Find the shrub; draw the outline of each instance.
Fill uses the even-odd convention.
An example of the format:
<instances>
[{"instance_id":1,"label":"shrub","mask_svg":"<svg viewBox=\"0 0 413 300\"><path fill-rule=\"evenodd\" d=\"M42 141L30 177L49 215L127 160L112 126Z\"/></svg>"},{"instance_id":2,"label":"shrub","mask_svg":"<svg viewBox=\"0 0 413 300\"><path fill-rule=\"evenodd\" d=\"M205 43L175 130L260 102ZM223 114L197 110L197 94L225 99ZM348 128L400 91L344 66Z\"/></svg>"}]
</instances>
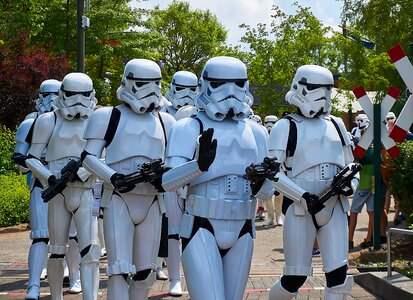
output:
<instances>
[{"instance_id":1,"label":"shrub","mask_svg":"<svg viewBox=\"0 0 413 300\"><path fill-rule=\"evenodd\" d=\"M413 222L413 178L412 174L413 170L413 141L407 141L398 145L401 152L399 156L390 160L390 167L393 171L389 174L389 178L390 190L393 195L398 202L401 210L404 214L408 216L408 222L411 223Z\"/></svg>"},{"instance_id":2,"label":"shrub","mask_svg":"<svg viewBox=\"0 0 413 300\"><path fill-rule=\"evenodd\" d=\"M0 174L6 174L12 172L19 173L18 169L12 160L12 155L14 151L15 143L14 139L15 135L15 131L12 130L3 125L0 128Z\"/></svg>"},{"instance_id":3,"label":"shrub","mask_svg":"<svg viewBox=\"0 0 413 300\"><path fill-rule=\"evenodd\" d=\"M30 193L26 181L26 176L11 172L8 175L0 174L0 227L12 226L29 221L29 201Z\"/></svg>"}]
</instances>

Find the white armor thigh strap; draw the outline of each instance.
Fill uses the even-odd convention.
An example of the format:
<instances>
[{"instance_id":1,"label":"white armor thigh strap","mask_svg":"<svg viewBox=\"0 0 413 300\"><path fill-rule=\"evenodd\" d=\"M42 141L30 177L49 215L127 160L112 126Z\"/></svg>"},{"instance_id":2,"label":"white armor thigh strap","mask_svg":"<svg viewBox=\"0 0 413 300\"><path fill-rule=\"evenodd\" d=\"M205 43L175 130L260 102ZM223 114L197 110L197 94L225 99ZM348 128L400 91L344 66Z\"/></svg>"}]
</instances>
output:
<instances>
[{"instance_id":1,"label":"white armor thigh strap","mask_svg":"<svg viewBox=\"0 0 413 300\"><path fill-rule=\"evenodd\" d=\"M114 194L108 207L104 209L104 233L107 252L108 263L107 270L107 275L110 276L117 274L122 274L135 273L136 271L135 267L132 263L132 251L133 239L134 225L129 214L127 206L122 199L118 195Z\"/></svg>"},{"instance_id":2,"label":"white armor thigh strap","mask_svg":"<svg viewBox=\"0 0 413 300\"><path fill-rule=\"evenodd\" d=\"M47 219L48 211L48 204L43 202L41 195L42 189L38 187L33 187L35 188L31 191L30 198L30 205L29 203L30 211L30 224L31 230L30 237L31 239L42 238L49 238Z\"/></svg>"},{"instance_id":3,"label":"white armor thigh strap","mask_svg":"<svg viewBox=\"0 0 413 300\"><path fill-rule=\"evenodd\" d=\"M344 212L339 201L337 201L334 208L332 217L328 223L320 228L317 233L317 238L320 249L323 255L323 271L327 273L347 264L348 260L348 233L347 216Z\"/></svg>"},{"instance_id":4,"label":"white armor thigh strap","mask_svg":"<svg viewBox=\"0 0 413 300\"><path fill-rule=\"evenodd\" d=\"M225 293L225 299L242 299L247 282L252 258L253 246L253 241L252 237L248 234L244 234L241 238L238 239L236 243L226 254L223 258L224 271Z\"/></svg>"},{"instance_id":5,"label":"white armor thigh strap","mask_svg":"<svg viewBox=\"0 0 413 300\"><path fill-rule=\"evenodd\" d=\"M171 235L175 234L179 234L180 227L183 213L184 203L183 199L179 196L177 192L167 192L163 194L166 209L166 213L168 217L168 234Z\"/></svg>"},{"instance_id":6,"label":"white armor thigh strap","mask_svg":"<svg viewBox=\"0 0 413 300\"><path fill-rule=\"evenodd\" d=\"M53 254L66 254L67 250L67 243L69 235L69 231L72 215L66 208L65 204L65 200L62 194L58 194L58 195L49 201L48 218L48 223L49 233L50 239L49 252Z\"/></svg>"},{"instance_id":7,"label":"white armor thigh strap","mask_svg":"<svg viewBox=\"0 0 413 300\"><path fill-rule=\"evenodd\" d=\"M78 241L79 247L81 251L86 247L91 244L94 239L94 218L92 218L93 194L91 189L87 189L81 194L80 201L80 205L74 214L73 219L75 225L77 230Z\"/></svg>"},{"instance_id":8,"label":"white armor thigh strap","mask_svg":"<svg viewBox=\"0 0 413 300\"><path fill-rule=\"evenodd\" d=\"M135 226L133 237L133 262L137 271L148 269L156 270L156 261L158 254L160 244L161 224L161 215L157 201L154 201L150 207L144 220Z\"/></svg>"},{"instance_id":9,"label":"white armor thigh strap","mask_svg":"<svg viewBox=\"0 0 413 300\"><path fill-rule=\"evenodd\" d=\"M316 230L311 217L308 213L298 216L294 213L294 205L290 205L286 213L283 231L283 239L285 259L284 275L293 275L312 276L312 270L311 263L312 257L312 248L316 234Z\"/></svg>"},{"instance_id":10,"label":"white armor thigh strap","mask_svg":"<svg viewBox=\"0 0 413 300\"><path fill-rule=\"evenodd\" d=\"M196 300L225 299L225 292L222 260L213 235L206 229L200 228L195 235L189 242L182 254L182 261L186 282L191 299Z\"/></svg>"}]
</instances>

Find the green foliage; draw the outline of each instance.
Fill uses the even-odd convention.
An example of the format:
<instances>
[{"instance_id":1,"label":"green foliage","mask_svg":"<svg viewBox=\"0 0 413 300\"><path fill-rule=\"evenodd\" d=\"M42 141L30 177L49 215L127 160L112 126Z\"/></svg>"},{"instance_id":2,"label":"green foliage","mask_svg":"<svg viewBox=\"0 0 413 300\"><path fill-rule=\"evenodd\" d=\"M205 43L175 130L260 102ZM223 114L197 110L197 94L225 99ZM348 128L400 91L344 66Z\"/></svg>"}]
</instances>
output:
<instances>
[{"instance_id":1,"label":"green foliage","mask_svg":"<svg viewBox=\"0 0 413 300\"><path fill-rule=\"evenodd\" d=\"M300 66L304 64L317 64L326 66L333 65L332 60L335 56L330 55L331 49L330 40L327 35L331 28L325 26L311 13L310 8L293 3L297 7L295 15L287 15L277 6L273 5L273 21L268 29L266 24L258 24L255 29L245 23L240 26L247 31L241 40L249 45L251 53L247 62L249 69L249 77L251 85L257 87L255 93L260 99L260 106L256 108L255 113L264 115L271 114L281 116L283 112L296 110L285 102L284 97L290 86L296 70Z\"/></svg>"},{"instance_id":2,"label":"green foliage","mask_svg":"<svg viewBox=\"0 0 413 300\"><path fill-rule=\"evenodd\" d=\"M0 227L4 227L11 226L29 221L29 199L30 195L26 181L26 176L14 173L10 173L7 175L0 174Z\"/></svg>"},{"instance_id":3,"label":"green foliage","mask_svg":"<svg viewBox=\"0 0 413 300\"><path fill-rule=\"evenodd\" d=\"M188 2L173 1L164 11L158 7L153 10L146 12L148 18L144 25L148 30L147 35L157 37L157 43L153 48L163 62L164 66L163 74L165 79L169 81L172 77L174 73L180 70L187 70L199 74L206 60L215 55L225 41L226 37L226 32L223 26L210 11L192 10Z\"/></svg>"},{"instance_id":4,"label":"green foliage","mask_svg":"<svg viewBox=\"0 0 413 300\"><path fill-rule=\"evenodd\" d=\"M3 125L4 126L0 126L0 174L7 174L11 172L18 173L18 170L11 158L14 151L15 143L14 139L15 135L15 131L12 130Z\"/></svg>"},{"instance_id":5,"label":"green foliage","mask_svg":"<svg viewBox=\"0 0 413 300\"><path fill-rule=\"evenodd\" d=\"M374 89L385 91L388 87L388 83L382 81L384 76L388 82L404 91L405 86L395 68L390 66L389 58L387 56L386 51L400 43L411 59L413 56L412 49L410 45L413 32L413 0L367 0L365 1L353 0L344 1L342 17L345 25L347 22L348 34L362 39L366 39L375 43L375 49L361 51L360 45L351 40L352 47L346 49L352 57L350 63L354 63L353 70L361 77L368 77L372 80L377 78L378 81ZM382 56L379 61L373 57ZM366 89L371 87L372 91L374 86L366 86Z\"/></svg>"},{"instance_id":6,"label":"green foliage","mask_svg":"<svg viewBox=\"0 0 413 300\"><path fill-rule=\"evenodd\" d=\"M413 141L407 141L397 145L400 149L401 153L398 157L390 159L390 169L393 170L389 175L389 179L391 192L396 199L399 203L401 211L407 215L409 223L413 223L413 178L412 174L413 166Z\"/></svg>"}]
</instances>

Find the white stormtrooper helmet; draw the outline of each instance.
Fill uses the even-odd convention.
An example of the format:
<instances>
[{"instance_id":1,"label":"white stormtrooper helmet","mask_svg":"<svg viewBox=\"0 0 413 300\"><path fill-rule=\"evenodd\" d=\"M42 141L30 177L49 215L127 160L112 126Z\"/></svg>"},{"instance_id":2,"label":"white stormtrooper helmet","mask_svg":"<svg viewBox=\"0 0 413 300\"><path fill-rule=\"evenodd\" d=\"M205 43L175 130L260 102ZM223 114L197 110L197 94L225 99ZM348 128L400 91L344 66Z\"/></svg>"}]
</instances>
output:
<instances>
[{"instance_id":1,"label":"white stormtrooper helmet","mask_svg":"<svg viewBox=\"0 0 413 300\"><path fill-rule=\"evenodd\" d=\"M61 82L57 80L53 79L50 79L43 81L40 86L39 97L36 101L35 107L41 114L46 112L50 112L56 108L53 102L58 97L59 93L59 89L61 85Z\"/></svg>"},{"instance_id":2,"label":"white stormtrooper helmet","mask_svg":"<svg viewBox=\"0 0 413 300\"><path fill-rule=\"evenodd\" d=\"M264 127L268 130L266 131L270 132L273 126L278 120L278 118L274 115L269 115L264 118Z\"/></svg>"},{"instance_id":3,"label":"white stormtrooper helmet","mask_svg":"<svg viewBox=\"0 0 413 300\"><path fill-rule=\"evenodd\" d=\"M251 94L249 92L249 85L247 77L247 70L245 64L238 59L233 57L220 56L209 59L204 67L200 81L200 92L195 101L195 105L200 109L205 111L209 118L218 121L223 120L228 117L238 121L247 117L250 111Z\"/></svg>"},{"instance_id":4,"label":"white stormtrooper helmet","mask_svg":"<svg viewBox=\"0 0 413 300\"><path fill-rule=\"evenodd\" d=\"M356 118L356 123L359 129L365 129L369 126L370 122L370 121L367 115L363 114L358 114Z\"/></svg>"},{"instance_id":5,"label":"white stormtrooper helmet","mask_svg":"<svg viewBox=\"0 0 413 300\"><path fill-rule=\"evenodd\" d=\"M297 69L296 73L291 86L290 91L286 94L285 98L287 102L299 108L303 116L309 118L313 118L329 114L331 110L331 92L334 82L332 73L326 68L316 65L303 65Z\"/></svg>"},{"instance_id":6,"label":"white stormtrooper helmet","mask_svg":"<svg viewBox=\"0 0 413 300\"><path fill-rule=\"evenodd\" d=\"M74 118L82 118L89 117L92 113L96 105L97 101L95 97L95 92L91 78L87 74L75 72L68 74L63 78L59 92L59 97L55 99L55 104L60 110L62 114L66 119L71 120Z\"/></svg>"},{"instance_id":7,"label":"white stormtrooper helmet","mask_svg":"<svg viewBox=\"0 0 413 300\"><path fill-rule=\"evenodd\" d=\"M141 114L155 110L158 111L162 108L163 103L161 91L161 70L159 66L156 62L146 59L132 59L126 64L120 87L117 89L117 98L129 105L132 110L136 113Z\"/></svg>"},{"instance_id":8,"label":"white stormtrooper helmet","mask_svg":"<svg viewBox=\"0 0 413 300\"><path fill-rule=\"evenodd\" d=\"M171 102L173 107L177 110L186 105L194 105L194 100L197 93L198 79L194 73L186 71L179 71L174 74L167 93L166 92L165 97Z\"/></svg>"}]
</instances>

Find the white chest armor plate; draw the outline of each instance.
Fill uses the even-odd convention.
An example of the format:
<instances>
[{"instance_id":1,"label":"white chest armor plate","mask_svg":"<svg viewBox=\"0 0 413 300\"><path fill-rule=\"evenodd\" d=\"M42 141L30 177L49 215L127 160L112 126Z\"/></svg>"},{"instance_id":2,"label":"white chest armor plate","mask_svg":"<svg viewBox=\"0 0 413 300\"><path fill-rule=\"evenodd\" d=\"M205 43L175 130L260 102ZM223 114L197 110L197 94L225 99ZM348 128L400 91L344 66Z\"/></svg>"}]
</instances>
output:
<instances>
[{"instance_id":1,"label":"white chest armor plate","mask_svg":"<svg viewBox=\"0 0 413 300\"><path fill-rule=\"evenodd\" d=\"M48 144L47 149L46 161L53 161L69 157L75 157L79 158L87 141L82 138L87 124L87 120L83 119L79 119L67 120L63 118L60 114L56 114L56 122L50 139Z\"/></svg>"},{"instance_id":2,"label":"white chest armor plate","mask_svg":"<svg viewBox=\"0 0 413 300\"><path fill-rule=\"evenodd\" d=\"M332 122L321 118L317 118L313 119L305 119L300 122L296 122L297 128L297 144L294 156L294 159L287 159L287 166L292 168L292 177L295 177L304 171L319 165L327 164L336 165L342 168L345 166L345 160L343 146L336 128Z\"/></svg>"},{"instance_id":3,"label":"white chest armor plate","mask_svg":"<svg viewBox=\"0 0 413 300\"><path fill-rule=\"evenodd\" d=\"M153 113L137 114L128 109L120 107L121 115L116 132L111 143L107 148L105 162L109 165L114 164L132 157L144 157L149 160L161 157L164 158L165 144L165 135L160 120Z\"/></svg>"},{"instance_id":4,"label":"white chest armor plate","mask_svg":"<svg viewBox=\"0 0 413 300\"><path fill-rule=\"evenodd\" d=\"M244 176L246 167L252 163L258 162L258 146L255 139L254 134L250 126L246 122L242 121L237 122L232 120L214 121L202 115L198 115L202 121L204 130L210 128L214 128L214 133L213 138L217 140L217 148L215 160L207 172L196 178L190 185L195 185L216 178L228 175L233 175Z\"/></svg>"}]
</instances>

